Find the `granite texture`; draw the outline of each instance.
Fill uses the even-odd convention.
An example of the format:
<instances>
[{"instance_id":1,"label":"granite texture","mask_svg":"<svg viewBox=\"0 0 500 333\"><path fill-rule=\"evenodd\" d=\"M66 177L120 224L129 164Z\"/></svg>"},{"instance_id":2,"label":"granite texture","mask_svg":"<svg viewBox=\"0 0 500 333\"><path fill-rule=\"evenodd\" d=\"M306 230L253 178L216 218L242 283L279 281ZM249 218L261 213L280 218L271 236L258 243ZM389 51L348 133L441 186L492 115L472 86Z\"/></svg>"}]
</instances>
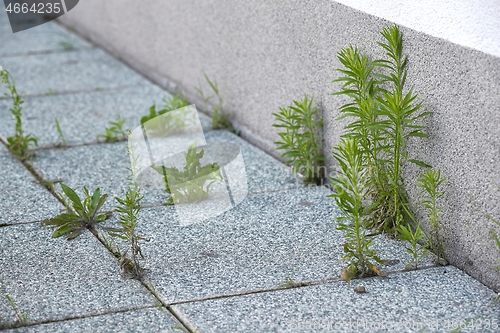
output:
<instances>
[{"instance_id":1,"label":"granite texture","mask_svg":"<svg viewBox=\"0 0 500 333\"><path fill-rule=\"evenodd\" d=\"M154 297L135 280L127 280L121 277L119 263L90 232L85 232L74 240L68 241L63 238L51 239L53 228L43 227L37 223L14 226L0 227L0 286L2 295L9 295L22 313L28 312L28 323L50 320L60 320L77 316L94 315L106 312L129 309L154 304ZM13 321L15 315L6 299L0 299L0 316L9 323Z\"/></svg>"},{"instance_id":2,"label":"granite texture","mask_svg":"<svg viewBox=\"0 0 500 333\"><path fill-rule=\"evenodd\" d=\"M0 209L0 225L37 221L53 216L58 213L63 208L56 198L54 198L46 188L39 184L30 172L25 167L25 166L10 154L6 150L2 144L0 144L0 164L1 168L0 177L0 187L2 191Z\"/></svg>"},{"instance_id":3,"label":"granite texture","mask_svg":"<svg viewBox=\"0 0 500 333\"><path fill-rule=\"evenodd\" d=\"M455 267L441 267L400 274L392 274L384 278L372 278L305 287L190 303L175 305L179 310L185 313L187 318L196 324L201 332L450 332L461 325L466 328L463 332L499 332L500 305L491 306L496 296L494 292ZM353 289L361 285L365 287L366 293L361 294L355 293Z\"/></svg>"},{"instance_id":4,"label":"granite texture","mask_svg":"<svg viewBox=\"0 0 500 333\"><path fill-rule=\"evenodd\" d=\"M94 91L100 89L110 89L131 86L146 85L149 81L119 62L100 49L85 49L80 51L30 55L21 57L4 57L0 58L1 67L9 71L16 83L18 94L41 95L55 93L64 93L80 91ZM6 91L3 86L0 90L1 96Z\"/></svg>"}]
</instances>

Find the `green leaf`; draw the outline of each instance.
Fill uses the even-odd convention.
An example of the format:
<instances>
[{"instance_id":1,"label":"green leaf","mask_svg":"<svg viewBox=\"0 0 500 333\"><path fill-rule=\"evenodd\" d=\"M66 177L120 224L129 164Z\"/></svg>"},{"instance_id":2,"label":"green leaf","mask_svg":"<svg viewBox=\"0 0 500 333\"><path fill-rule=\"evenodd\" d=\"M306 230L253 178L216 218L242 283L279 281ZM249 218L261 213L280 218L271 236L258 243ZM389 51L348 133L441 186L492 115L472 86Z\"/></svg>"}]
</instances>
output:
<instances>
[{"instance_id":1,"label":"green leaf","mask_svg":"<svg viewBox=\"0 0 500 333\"><path fill-rule=\"evenodd\" d=\"M73 203L73 207L79 211L83 212L84 210L80 197L69 187L62 183L60 184L63 191L66 195L71 201Z\"/></svg>"},{"instance_id":2,"label":"green leaf","mask_svg":"<svg viewBox=\"0 0 500 333\"><path fill-rule=\"evenodd\" d=\"M422 161L414 159L408 159L408 162L410 162L419 166L426 168L432 168L432 166Z\"/></svg>"},{"instance_id":3,"label":"green leaf","mask_svg":"<svg viewBox=\"0 0 500 333\"><path fill-rule=\"evenodd\" d=\"M57 228L52 235L53 238L56 238L64 235L73 229L73 225L70 223L66 224L65 224Z\"/></svg>"}]
</instances>

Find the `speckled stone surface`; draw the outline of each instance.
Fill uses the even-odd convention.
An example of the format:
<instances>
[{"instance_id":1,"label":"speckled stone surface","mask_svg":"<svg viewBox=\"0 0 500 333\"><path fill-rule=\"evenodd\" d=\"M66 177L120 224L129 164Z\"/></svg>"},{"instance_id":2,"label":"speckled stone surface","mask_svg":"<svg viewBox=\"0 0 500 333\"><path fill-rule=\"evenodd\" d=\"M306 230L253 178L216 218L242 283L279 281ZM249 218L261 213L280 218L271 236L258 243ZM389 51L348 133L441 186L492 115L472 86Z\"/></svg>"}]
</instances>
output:
<instances>
[{"instance_id":1,"label":"speckled stone surface","mask_svg":"<svg viewBox=\"0 0 500 333\"><path fill-rule=\"evenodd\" d=\"M129 332L133 333L160 332L183 332L179 327L179 325L171 315L166 310L162 311L155 307L150 308L126 311L126 312L113 313L83 318L38 325L16 329L7 330L7 332L16 333L48 333L85 332L91 333L98 332Z\"/></svg>"},{"instance_id":2,"label":"speckled stone surface","mask_svg":"<svg viewBox=\"0 0 500 333\"><path fill-rule=\"evenodd\" d=\"M465 332L499 332L500 304L490 307L496 296L491 290L461 271L450 266L390 275L384 278L373 278L305 287L177 305L189 320L196 323L201 332L445 332L449 332L460 325L469 325ZM363 294L354 293L354 288L362 284L367 291Z\"/></svg>"},{"instance_id":3,"label":"speckled stone surface","mask_svg":"<svg viewBox=\"0 0 500 333\"><path fill-rule=\"evenodd\" d=\"M55 23L51 22L43 25L43 29L34 28L14 33L11 31L2 31L0 28L0 38L2 42L0 49L0 58L40 53L71 51L86 48L92 48L91 44L71 33L63 27Z\"/></svg>"},{"instance_id":4,"label":"speckled stone surface","mask_svg":"<svg viewBox=\"0 0 500 333\"><path fill-rule=\"evenodd\" d=\"M24 165L11 155L1 143L0 145L0 186L1 190L0 201L0 225L5 224L12 224L36 221L53 216L58 213L63 208L56 198L51 195L43 186L39 184L30 172L26 169Z\"/></svg>"},{"instance_id":5,"label":"speckled stone surface","mask_svg":"<svg viewBox=\"0 0 500 333\"><path fill-rule=\"evenodd\" d=\"M170 94L154 85L149 85L125 88L117 90L46 96L26 98L23 107L23 128L28 133L32 133L38 138L40 147L62 142L55 125L55 119L57 118L67 144L77 144L95 142L97 135L105 133L105 128L110 126L109 121L116 121L118 115L126 119L123 129L133 129L140 125L140 117L149 114L149 107L154 104L161 105L163 99L169 98ZM9 108L11 102L7 100L0 100L0 133L4 136L10 136L14 129L15 121L10 114ZM210 120L206 115L199 113L200 120L205 131L210 131Z\"/></svg>"},{"instance_id":6,"label":"speckled stone surface","mask_svg":"<svg viewBox=\"0 0 500 333\"><path fill-rule=\"evenodd\" d=\"M108 193L110 198L104 207L106 209L113 209L115 196L123 196L127 187L128 167L130 167L130 161L126 151L126 141L117 143L82 146L61 149L39 150L32 163L45 179L62 179L63 183L75 189L80 193L83 186L93 189L100 187L102 193ZM225 141L234 142L240 146L245 163L249 192L274 191L279 191L283 189L283 184L287 184L291 187L302 187L300 180L290 174L288 169L272 157L257 149L235 135L224 131L211 131L206 133L207 142ZM143 193L145 197L143 204L151 205L164 203L168 198L162 188L144 188Z\"/></svg>"},{"instance_id":7,"label":"speckled stone surface","mask_svg":"<svg viewBox=\"0 0 500 333\"><path fill-rule=\"evenodd\" d=\"M154 298L136 280L126 280L121 277L119 263L88 231L72 241L67 241L63 238L51 239L53 228L41 226L36 223L30 224L4 227L0 228L0 286L2 295L8 294L22 312L29 312L28 322L36 322L46 320L60 320L65 318L133 308L148 305L154 305ZM0 300L0 317L11 320L14 315L6 299L3 296Z\"/></svg>"},{"instance_id":8,"label":"speckled stone surface","mask_svg":"<svg viewBox=\"0 0 500 333\"><path fill-rule=\"evenodd\" d=\"M175 207L161 207L141 210L137 231L152 241L143 243L142 250L146 258L145 265L150 279L167 302L172 302L241 292L255 289L276 288L292 275L295 282L315 281L339 278L343 264L340 260L343 256L343 233L337 230L335 218L340 214L332 199L325 196L331 192L324 188L308 188L248 196L243 202L228 212L202 222L186 226L180 226L176 218ZM401 270L410 259L402 242L378 236L374 246L381 258L389 260L387 265L379 266L384 271ZM432 265L429 257L420 264ZM112 219L106 225L113 225Z\"/></svg>"},{"instance_id":9,"label":"speckled stone surface","mask_svg":"<svg viewBox=\"0 0 500 333\"><path fill-rule=\"evenodd\" d=\"M10 72L16 83L18 94L41 95L51 92L58 93L80 91L92 91L98 89L106 89L149 84L147 80L110 56L110 55L99 49L86 49L73 52L66 52L32 55L21 57L7 57L1 58L1 66ZM1 96L5 91L3 85L0 89Z\"/></svg>"}]
</instances>

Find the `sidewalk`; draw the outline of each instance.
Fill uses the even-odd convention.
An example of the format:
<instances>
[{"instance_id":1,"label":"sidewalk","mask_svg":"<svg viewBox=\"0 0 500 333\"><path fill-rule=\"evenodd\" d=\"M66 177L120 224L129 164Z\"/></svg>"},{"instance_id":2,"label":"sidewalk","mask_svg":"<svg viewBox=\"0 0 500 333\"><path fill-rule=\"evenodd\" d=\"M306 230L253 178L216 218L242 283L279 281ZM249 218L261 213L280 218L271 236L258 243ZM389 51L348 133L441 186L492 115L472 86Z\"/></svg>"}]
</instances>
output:
<instances>
[{"instance_id":1,"label":"sidewalk","mask_svg":"<svg viewBox=\"0 0 500 333\"><path fill-rule=\"evenodd\" d=\"M97 143L95 139L118 114L127 119L124 127L134 129L153 103L158 103L170 95L106 53L55 23L50 23L13 35L4 12L0 16L0 65L11 73L20 93L28 92L23 105L23 123L25 131L37 135L40 145L29 169L15 158L0 143L0 324L12 324L17 317L4 294L9 296L22 313L28 313L27 324L11 332L374 332L449 332L461 324L468 327L463 332L500 332L500 304L491 306L497 294L453 266L434 267L430 259L425 260L418 271L405 271L404 267L411 259L402 242L382 236L376 238L375 247L380 257L389 261L382 268L389 276L340 282L343 235L336 228L335 218L340 214L326 187L305 187L278 161L230 132L211 130L209 117L200 115L208 142L225 141L239 144L245 161L249 191L248 197L234 209L201 223L181 227L176 220L175 207L161 205L165 198L161 191L146 188L139 224L140 233L152 239L142 246L148 284L122 277L119 263L94 235L87 231L72 241L51 237L54 228L40 226L40 220L57 215L64 207L34 176L33 172L47 181L61 180L74 189L99 188L110 196L103 210L113 209L115 196L123 196L126 190L129 161L125 148L127 142ZM11 136L15 125L9 113L10 101L0 96L0 135ZM58 139L55 117L59 122L69 147L53 148ZM291 277L294 283L291 288L279 287ZM367 292L361 295L353 291L362 284ZM117 219L114 215L106 224L110 225Z\"/></svg>"}]
</instances>

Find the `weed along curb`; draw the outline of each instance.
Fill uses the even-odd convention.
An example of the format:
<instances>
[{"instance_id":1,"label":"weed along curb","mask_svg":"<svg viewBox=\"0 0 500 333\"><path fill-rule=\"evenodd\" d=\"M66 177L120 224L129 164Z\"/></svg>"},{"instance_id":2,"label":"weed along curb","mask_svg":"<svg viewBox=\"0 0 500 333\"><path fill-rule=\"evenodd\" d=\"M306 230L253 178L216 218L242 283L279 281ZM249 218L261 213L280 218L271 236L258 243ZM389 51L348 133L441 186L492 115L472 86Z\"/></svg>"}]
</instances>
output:
<instances>
[{"instance_id":1,"label":"weed along curb","mask_svg":"<svg viewBox=\"0 0 500 333\"><path fill-rule=\"evenodd\" d=\"M112 77L111 83L93 82L80 91L53 86L46 95L26 96L15 86L28 78L15 66L0 69L5 96L0 102L0 119L10 125L8 133L0 123L1 200L0 215L0 330L17 329L41 332L91 331L184 332L337 332L408 331L406 323L423 331L456 332L462 329L491 332L499 331L499 295L447 262L442 207L448 198L446 173L415 157L407 148L408 140L430 140L425 124L431 121L432 110L409 84L407 67L412 56L406 54L404 35L396 25L383 27L377 44L384 56L378 59L360 46L346 46L336 54L341 67L334 70L339 91L330 91L332 98L345 101L337 121L347 122L337 144L325 148L324 99L305 93L273 110L276 151L281 154L282 163L238 136L243 125L235 120L224 85L202 71L196 90L203 103L199 114L189 92L179 89L174 95L163 91L107 54L96 56L99 66L89 66L89 75ZM100 122L77 124L84 137L66 122L82 108L65 100L93 101L88 116ZM55 49L41 53L48 59L55 52L74 53L76 58L91 51L61 41ZM403 169L411 163L421 169L414 184L404 177ZM500 250L500 236L492 228L490 236ZM335 171L327 171L327 156L335 160ZM52 130L50 142L44 142L47 128ZM488 215L490 222L500 226L498 217ZM416 200L410 200L409 191L420 193ZM426 216L414 213L420 206ZM30 66L28 53L22 57Z\"/></svg>"}]
</instances>

